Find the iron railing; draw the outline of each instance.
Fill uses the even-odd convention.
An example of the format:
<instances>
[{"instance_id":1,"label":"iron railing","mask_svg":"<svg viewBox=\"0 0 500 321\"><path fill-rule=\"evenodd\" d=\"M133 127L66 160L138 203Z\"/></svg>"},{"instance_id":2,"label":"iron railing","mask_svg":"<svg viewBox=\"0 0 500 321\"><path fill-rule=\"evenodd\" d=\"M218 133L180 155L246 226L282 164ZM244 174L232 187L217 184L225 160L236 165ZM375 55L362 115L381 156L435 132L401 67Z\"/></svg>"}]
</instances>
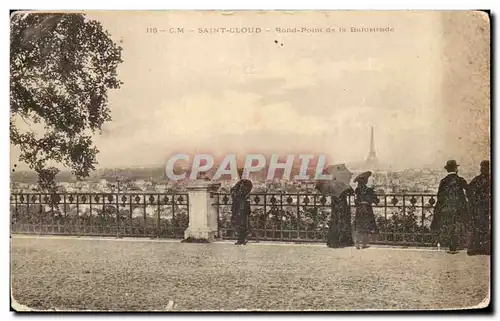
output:
<instances>
[{"instance_id":1,"label":"iron railing","mask_svg":"<svg viewBox=\"0 0 500 321\"><path fill-rule=\"evenodd\" d=\"M125 193L13 193L10 198L11 212L11 233L85 235L91 236L162 237L182 238L189 221L189 198L187 193ZM325 242L332 210L331 197L315 193L253 193L250 198L251 214L249 219L254 237L259 240L309 242ZM411 245L429 246L437 244L437 237L429 230L436 196L432 194L378 194L379 202L373 206L379 232L373 242L384 244ZM218 217L219 237L223 239L236 239L235 227L231 224L231 198L229 193L213 193ZM353 197L347 198L352 218L355 210Z\"/></svg>"},{"instance_id":2,"label":"iron railing","mask_svg":"<svg viewBox=\"0 0 500 321\"><path fill-rule=\"evenodd\" d=\"M255 193L250 195L250 204L251 212L249 220L253 235L257 240L293 241L297 242L325 242L327 237L329 222L332 210L331 196L325 196L318 193ZM437 244L437 237L429 230L437 195L432 194L405 194L390 194L378 195L379 202L373 206L378 232L372 242L382 244L431 246ZM232 201L229 193L214 193L219 223L219 237L226 239L234 239L236 234L231 222L231 207ZM348 201L349 209L353 220L355 212L354 197L349 196Z\"/></svg>"},{"instance_id":3,"label":"iron railing","mask_svg":"<svg viewBox=\"0 0 500 321\"><path fill-rule=\"evenodd\" d=\"M54 194L40 193L12 193L10 198L11 214L11 232L27 234L59 234L72 235L134 237L132 236L151 237L167 237L182 238L184 232L188 225L188 205L189 199L187 193L130 193L58 193Z\"/></svg>"}]
</instances>

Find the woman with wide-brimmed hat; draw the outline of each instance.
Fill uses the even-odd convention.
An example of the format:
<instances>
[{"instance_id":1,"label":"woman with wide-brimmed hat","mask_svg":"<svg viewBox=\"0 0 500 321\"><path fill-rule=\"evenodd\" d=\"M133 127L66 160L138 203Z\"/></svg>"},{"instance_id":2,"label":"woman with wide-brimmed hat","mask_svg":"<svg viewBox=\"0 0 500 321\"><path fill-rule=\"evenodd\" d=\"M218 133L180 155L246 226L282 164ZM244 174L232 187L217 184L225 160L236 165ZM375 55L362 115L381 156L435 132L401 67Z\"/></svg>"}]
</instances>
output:
<instances>
[{"instance_id":1,"label":"woman with wide-brimmed hat","mask_svg":"<svg viewBox=\"0 0 500 321\"><path fill-rule=\"evenodd\" d=\"M373 211L372 204L378 203L378 199L373 189L367 186L368 180L372 173L368 171L362 173L355 178L354 182L358 184L354 192L355 194L355 201L356 209L353 230L353 238L356 248L358 249L367 247L367 244L369 240L370 234L378 232Z\"/></svg>"}]
</instances>

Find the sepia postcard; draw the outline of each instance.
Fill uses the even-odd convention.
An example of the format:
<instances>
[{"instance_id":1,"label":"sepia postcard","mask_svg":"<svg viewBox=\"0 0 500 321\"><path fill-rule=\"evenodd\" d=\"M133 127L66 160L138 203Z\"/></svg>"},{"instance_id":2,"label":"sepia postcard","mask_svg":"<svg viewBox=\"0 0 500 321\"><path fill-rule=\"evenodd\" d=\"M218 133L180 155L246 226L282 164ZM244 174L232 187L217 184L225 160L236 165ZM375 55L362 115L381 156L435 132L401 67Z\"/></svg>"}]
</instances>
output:
<instances>
[{"instance_id":1,"label":"sepia postcard","mask_svg":"<svg viewBox=\"0 0 500 321\"><path fill-rule=\"evenodd\" d=\"M489 309L491 281L490 74L490 14L481 11L15 11L10 18L10 236L11 311L349 311Z\"/></svg>"}]
</instances>

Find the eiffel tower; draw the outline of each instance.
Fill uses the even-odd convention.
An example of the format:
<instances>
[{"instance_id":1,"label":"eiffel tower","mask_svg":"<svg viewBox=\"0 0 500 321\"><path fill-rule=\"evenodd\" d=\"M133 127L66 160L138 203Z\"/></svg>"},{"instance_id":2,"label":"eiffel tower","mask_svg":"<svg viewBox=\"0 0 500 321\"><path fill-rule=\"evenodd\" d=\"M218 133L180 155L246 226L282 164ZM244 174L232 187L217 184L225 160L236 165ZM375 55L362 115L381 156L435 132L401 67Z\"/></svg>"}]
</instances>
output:
<instances>
[{"instance_id":1,"label":"eiffel tower","mask_svg":"<svg viewBox=\"0 0 500 321\"><path fill-rule=\"evenodd\" d=\"M371 129L370 148L370 150L367 158L365 164L368 168L376 169L378 167L379 163L377 156L376 157L374 138L374 129L372 125Z\"/></svg>"}]
</instances>

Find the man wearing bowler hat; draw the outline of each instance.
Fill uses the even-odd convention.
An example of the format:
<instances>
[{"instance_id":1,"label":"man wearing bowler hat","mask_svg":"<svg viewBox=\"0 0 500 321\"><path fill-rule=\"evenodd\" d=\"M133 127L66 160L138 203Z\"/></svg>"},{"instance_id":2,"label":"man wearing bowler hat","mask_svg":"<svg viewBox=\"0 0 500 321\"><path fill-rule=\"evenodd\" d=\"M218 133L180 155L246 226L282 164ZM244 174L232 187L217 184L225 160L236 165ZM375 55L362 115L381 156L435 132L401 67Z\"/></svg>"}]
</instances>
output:
<instances>
[{"instance_id":1,"label":"man wearing bowler hat","mask_svg":"<svg viewBox=\"0 0 500 321\"><path fill-rule=\"evenodd\" d=\"M468 206L467 204L466 193L468 186L467 182L462 177L458 176L458 163L454 160L449 160L444 167L448 173L441 181L438 189L437 200L434 210L434 214L431 225L431 229L439 234L439 240L445 243L449 248L448 253L453 254L458 253L459 237L461 225L467 222Z\"/></svg>"}]
</instances>

